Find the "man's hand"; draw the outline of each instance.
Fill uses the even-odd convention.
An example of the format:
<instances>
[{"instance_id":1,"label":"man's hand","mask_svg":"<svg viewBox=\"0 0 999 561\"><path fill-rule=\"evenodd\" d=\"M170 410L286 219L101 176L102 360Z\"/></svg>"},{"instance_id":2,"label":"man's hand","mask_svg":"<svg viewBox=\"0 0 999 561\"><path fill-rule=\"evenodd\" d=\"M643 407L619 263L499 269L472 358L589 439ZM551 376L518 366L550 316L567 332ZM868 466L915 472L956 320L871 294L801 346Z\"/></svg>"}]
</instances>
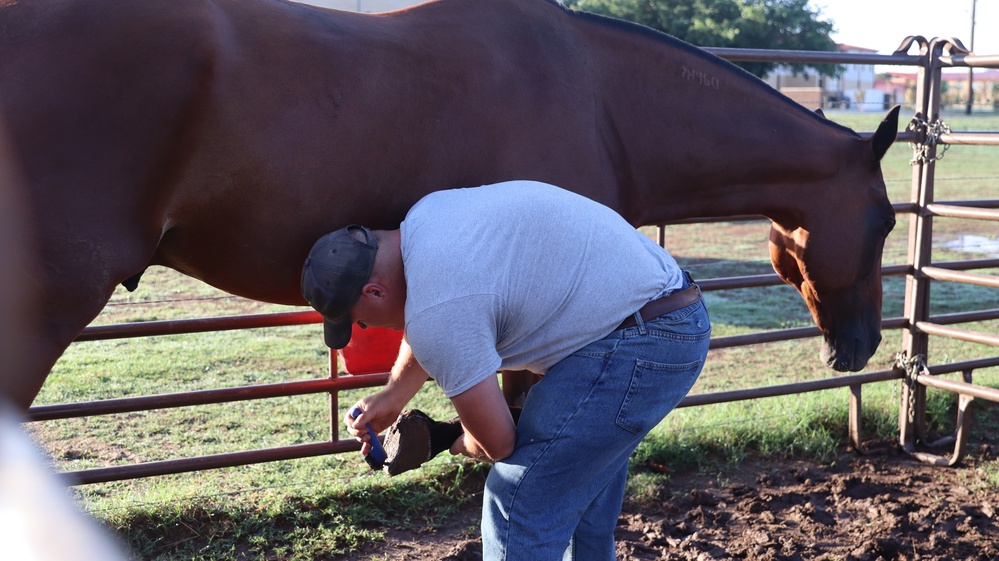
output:
<instances>
[{"instance_id":1,"label":"man's hand","mask_svg":"<svg viewBox=\"0 0 999 561\"><path fill-rule=\"evenodd\" d=\"M464 433L456 439L450 448L449 452L453 455L462 455L474 459L482 459L475 456L473 454L467 447L465 442Z\"/></svg>"},{"instance_id":2,"label":"man's hand","mask_svg":"<svg viewBox=\"0 0 999 561\"><path fill-rule=\"evenodd\" d=\"M367 455L371 448L371 437L366 425L370 424L375 433L381 433L390 427L400 415L402 406L395 406L395 396L383 390L377 393L362 399L348 409L344 418L344 423L348 432L358 440L362 442L362 454ZM361 413L355 418L350 415L358 408Z\"/></svg>"}]
</instances>

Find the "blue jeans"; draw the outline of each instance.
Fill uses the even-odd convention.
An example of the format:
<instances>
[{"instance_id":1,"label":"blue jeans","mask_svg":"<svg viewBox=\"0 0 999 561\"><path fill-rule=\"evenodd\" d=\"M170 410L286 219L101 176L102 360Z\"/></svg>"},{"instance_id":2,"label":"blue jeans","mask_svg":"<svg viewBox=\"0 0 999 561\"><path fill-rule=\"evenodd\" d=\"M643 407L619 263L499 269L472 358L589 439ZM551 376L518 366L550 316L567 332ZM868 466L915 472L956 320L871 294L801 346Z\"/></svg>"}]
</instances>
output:
<instances>
[{"instance_id":1,"label":"blue jeans","mask_svg":"<svg viewBox=\"0 0 999 561\"><path fill-rule=\"evenodd\" d=\"M482 523L484 560L615 560L614 532L622 505L630 456L643 438L683 399L698 378L709 346L710 324L703 300L691 305L629 328L612 332L608 337L590 344L556 364L529 392L518 424L515 453L494 465L486 481Z\"/></svg>"}]
</instances>

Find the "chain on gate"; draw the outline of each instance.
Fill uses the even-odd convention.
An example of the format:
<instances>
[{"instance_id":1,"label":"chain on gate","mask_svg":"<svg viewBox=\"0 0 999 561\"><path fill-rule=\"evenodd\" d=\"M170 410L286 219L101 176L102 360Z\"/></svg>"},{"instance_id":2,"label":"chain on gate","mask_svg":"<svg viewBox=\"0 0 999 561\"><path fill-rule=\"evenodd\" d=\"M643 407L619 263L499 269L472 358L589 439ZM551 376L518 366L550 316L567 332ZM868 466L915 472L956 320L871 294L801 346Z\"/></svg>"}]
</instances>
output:
<instances>
[{"instance_id":1,"label":"chain on gate","mask_svg":"<svg viewBox=\"0 0 999 561\"><path fill-rule=\"evenodd\" d=\"M894 369L902 370L905 374L904 382L909 392L907 402L907 409L906 413L908 422L911 424L915 422L915 401L914 397L918 384L918 378L922 375L930 375L930 373L924 355L918 354L908 358L906 351L903 351L895 354Z\"/></svg>"},{"instance_id":2,"label":"chain on gate","mask_svg":"<svg viewBox=\"0 0 999 561\"><path fill-rule=\"evenodd\" d=\"M913 157L909 165L928 164L942 159L950 146L944 143L939 153L931 159L928 155L931 147L938 145L940 139L943 134L952 132L950 127L942 119L938 118L931 122L925 119L922 115L917 113L906 127L906 132L922 132L926 135L923 143L914 142L909 144L913 151Z\"/></svg>"}]
</instances>

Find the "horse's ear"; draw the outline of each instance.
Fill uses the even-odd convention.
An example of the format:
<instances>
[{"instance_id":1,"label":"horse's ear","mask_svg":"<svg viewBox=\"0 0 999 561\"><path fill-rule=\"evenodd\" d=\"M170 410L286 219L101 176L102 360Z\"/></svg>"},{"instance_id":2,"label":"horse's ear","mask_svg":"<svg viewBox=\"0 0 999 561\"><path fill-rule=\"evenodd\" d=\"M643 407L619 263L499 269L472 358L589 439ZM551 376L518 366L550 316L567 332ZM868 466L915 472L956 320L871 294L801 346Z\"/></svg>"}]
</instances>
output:
<instances>
[{"instance_id":1,"label":"horse's ear","mask_svg":"<svg viewBox=\"0 0 999 561\"><path fill-rule=\"evenodd\" d=\"M896 138L897 134L899 111L900 113L900 106L896 105L888 112L871 139L873 152L879 161L882 159Z\"/></svg>"},{"instance_id":2,"label":"horse's ear","mask_svg":"<svg viewBox=\"0 0 999 561\"><path fill-rule=\"evenodd\" d=\"M815 111L816 114L821 117L824 118L826 117L824 113L821 108L817 108Z\"/></svg>"}]
</instances>

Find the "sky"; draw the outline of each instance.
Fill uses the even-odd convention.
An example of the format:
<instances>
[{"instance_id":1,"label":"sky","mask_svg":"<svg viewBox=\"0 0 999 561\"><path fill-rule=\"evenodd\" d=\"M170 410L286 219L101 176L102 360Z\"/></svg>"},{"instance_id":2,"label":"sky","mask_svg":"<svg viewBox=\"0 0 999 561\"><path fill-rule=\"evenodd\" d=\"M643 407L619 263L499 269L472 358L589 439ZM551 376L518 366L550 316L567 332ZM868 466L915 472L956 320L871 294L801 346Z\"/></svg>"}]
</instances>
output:
<instances>
[{"instance_id":1,"label":"sky","mask_svg":"<svg viewBox=\"0 0 999 561\"><path fill-rule=\"evenodd\" d=\"M891 54L907 35L921 35L928 39L936 37L957 37L970 49L972 0L811 0L810 5L821 10L820 19L833 21L836 29L832 37L838 43L878 50L878 54ZM999 0L977 0L976 5L974 53L981 55L999 54ZM914 47L909 54L917 54L919 49Z\"/></svg>"}]
</instances>

